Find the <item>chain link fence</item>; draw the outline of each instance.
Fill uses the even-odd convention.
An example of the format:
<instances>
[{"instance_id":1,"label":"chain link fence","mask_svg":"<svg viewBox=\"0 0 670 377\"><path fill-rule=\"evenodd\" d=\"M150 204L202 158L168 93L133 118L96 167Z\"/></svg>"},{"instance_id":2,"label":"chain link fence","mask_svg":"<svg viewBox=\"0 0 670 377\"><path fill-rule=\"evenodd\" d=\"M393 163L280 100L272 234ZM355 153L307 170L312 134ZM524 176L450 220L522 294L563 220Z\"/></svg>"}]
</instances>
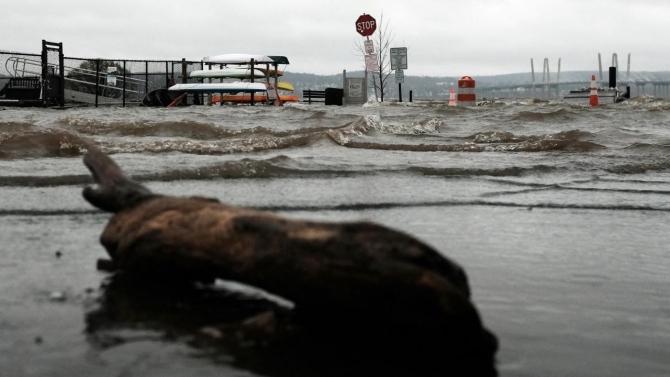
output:
<instances>
[{"instance_id":1,"label":"chain link fence","mask_svg":"<svg viewBox=\"0 0 670 377\"><path fill-rule=\"evenodd\" d=\"M188 77L191 71L203 69L204 64L200 61L175 60L171 61L106 59L65 57L63 66L64 80L64 101L67 106L138 106L147 93L157 89L168 87L175 83L199 82ZM12 79L22 78L39 79L42 75L42 55L23 53L0 51L0 89L4 88ZM61 75L58 51L48 51L46 57L48 72L53 75Z\"/></svg>"}]
</instances>

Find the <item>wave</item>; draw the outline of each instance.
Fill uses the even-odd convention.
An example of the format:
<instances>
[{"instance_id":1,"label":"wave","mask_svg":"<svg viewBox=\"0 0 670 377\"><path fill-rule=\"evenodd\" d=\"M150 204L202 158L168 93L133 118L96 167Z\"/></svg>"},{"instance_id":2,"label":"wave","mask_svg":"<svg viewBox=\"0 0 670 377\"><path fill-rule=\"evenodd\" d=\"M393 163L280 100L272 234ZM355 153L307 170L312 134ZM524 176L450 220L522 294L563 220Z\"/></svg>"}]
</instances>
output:
<instances>
[{"instance_id":1,"label":"wave","mask_svg":"<svg viewBox=\"0 0 670 377\"><path fill-rule=\"evenodd\" d=\"M13 134L27 131L31 131L35 129L35 125L30 123L19 122L15 122L9 121L11 122L0 122L0 135L4 133L9 133Z\"/></svg>"},{"instance_id":2,"label":"wave","mask_svg":"<svg viewBox=\"0 0 670 377\"><path fill-rule=\"evenodd\" d=\"M215 125L193 121L165 121L161 122L141 120L130 122L109 122L93 119L70 117L66 117L59 122L65 126L81 134L90 135L104 135L127 136L145 137L149 136L172 137L182 137L200 140L215 139L232 136L235 136L244 132L244 130L240 131L227 130L220 128Z\"/></svg>"},{"instance_id":3,"label":"wave","mask_svg":"<svg viewBox=\"0 0 670 377\"><path fill-rule=\"evenodd\" d=\"M75 185L83 185L93 183L93 178L89 175L64 175L62 176L0 176L0 187L49 187Z\"/></svg>"},{"instance_id":4,"label":"wave","mask_svg":"<svg viewBox=\"0 0 670 377\"><path fill-rule=\"evenodd\" d=\"M647 105L642 107L646 107L652 109L659 107L666 107L670 105L670 100L663 98L657 98L650 95L642 94L626 101L625 104L630 106L637 107L641 105Z\"/></svg>"},{"instance_id":5,"label":"wave","mask_svg":"<svg viewBox=\"0 0 670 377\"><path fill-rule=\"evenodd\" d=\"M106 213L101 210L97 209L91 210L64 210L66 209L58 210L60 209L52 210L14 210L0 209L0 217L9 216L27 217L40 216L61 216L84 215L102 215L108 217Z\"/></svg>"},{"instance_id":6,"label":"wave","mask_svg":"<svg viewBox=\"0 0 670 377\"><path fill-rule=\"evenodd\" d=\"M485 147L467 143L465 144L387 144L367 142L349 141L339 143L341 145L349 148L393 151L431 152L483 152Z\"/></svg>"},{"instance_id":7,"label":"wave","mask_svg":"<svg viewBox=\"0 0 670 377\"><path fill-rule=\"evenodd\" d=\"M511 121L535 122L563 120L572 120L575 114L566 109L562 108L552 112L542 112L522 111L512 116Z\"/></svg>"},{"instance_id":8,"label":"wave","mask_svg":"<svg viewBox=\"0 0 670 377\"><path fill-rule=\"evenodd\" d=\"M161 140L139 141L120 142L116 141L112 142L103 142L100 146L103 152L112 154L119 153L139 153L143 152L152 153L181 152L181 153L205 155L218 155L236 153L246 153L270 150L283 149L306 146L318 139L319 135L302 135L304 136L281 137L276 137L270 136L218 141L178 140Z\"/></svg>"},{"instance_id":9,"label":"wave","mask_svg":"<svg viewBox=\"0 0 670 377\"><path fill-rule=\"evenodd\" d=\"M317 111L313 113L313 114L306 118L306 119L311 120L322 120L327 118L328 116L326 112L324 111Z\"/></svg>"},{"instance_id":10,"label":"wave","mask_svg":"<svg viewBox=\"0 0 670 377\"><path fill-rule=\"evenodd\" d=\"M431 118L421 121L417 122L413 122L407 125L382 125L380 131L391 134L408 135L416 135L425 134L436 133L443 127L444 123L443 121L435 118Z\"/></svg>"},{"instance_id":11,"label":"wave","mask_svg":"<svg viewBox=\"0 0 670 377\"><path fill-rule=\"evenodd\" d=\"M545 165L535 165L537 166L525 167L518 167L496 168L485 169L479 168L439 168L417 167L411 167L407 170L418 172L428 176L484 176L507 177L515 177L537 173L546 173L557 170L557 168Z\"/></svg>"},{"instance_id":12,"label":"wave","mask_svg":"<svg viewBox=\"0 0 670 377\"><path fill-rule=\"evenodd\" d=\"M554 134L524 136L502 131L492 131L474 134L464 138L472 141L459 144L389 144L352 140L352 138L362 136L371 130L390 131L397 131L391 127L383 125L379 116L369 115L339 129L329 130L327 134L335 143L348 148L426 152L534 152L562 150L577 152L587 152L605 148L604 146L588 141L582 141L578 139L592 134L588 132L577 130L566 131Z\"/></svg>"},{"instance_id":13,"label":"wave","mask_svg":"<svg viewBox=\"0 0 670 377\"><path fill-rule=\"evenodd\" d=\"M611 205L556 203L536 203L532 204L508 202L498 202L486 200L460 201L458 200L444 200L446 201L406 202L355 203L350 204L330 205L296 206L256 206L251 208L262 210L287 212L296 211L304 212L307 211L340 211L363 210L371 210L401 208L436 207L469 206L502 207L523 208L529 210L534 208L545 209L572 209L593 210L616 211L649 211L670 212L670 208L662 208L650 206L624 205Z\"/></svg>"},{"instance_id":14,"label":"wave","mask_svg":"<svg viewBox=\"0 0 670 377\"><path fill-rule=\"evenodd\" d=\"M230 161L201 167L180 169L173 169L152 173L131 175L130 179L139 182L169 182L183 180L240 179L247 178L261 179L266 178L299 177L328 176L348 176L374 173L319 166L308 168L303 168L292 166L295 161L288 156L277 156L264 160L243 159L238 161ZM91 175L63 175L61 176L0 176L0 187L47 187L76 185L81 186L93 183Z\"/></svg>"},{"instance_id":15,"label":"wave","mask_svg":"<svg viewBox=\"0 0 670 377\"><path fill-rule=\"evenodd\" d=\"M661 161L659 162L648 162L636 164L625 164L607 168L603 169L607 172L617 174L642 174L646 173L650 171L661 171L670 169L670 162L666 161Z\"/></svg>"},{"instance_id":16,"label":"wave","mask_svg":"<svg viewBox=\"0 0 670 377\"><path fill-rule=\"evenodd\" d=\"M507 144L497 145L494 147L487 147L485 151L508 152L533 152L556 151L585 152L589 152L606 148L599 144L588 141L562 140L551 140L526 141L516 144Z\"/></svg>"},{"instance_id":17,"label":"wave","mask_svg":"<svg viewBox=\"0 0 670 377\"><path fill-rule=\"evenodd\" d=\"M421 121L408 124L393 125L384 123L378 115L366 115L352 122L338 128L328 129L326 133L329 138L338 144L350 146L352 145L351 137L359 137L374 131L380 132L385 134L402 135L417 135L433 133L437 133L443 125L443 121L435 118L431 118Z\"/></svg>"},{"instance_id":18,"label":"wave","mask_svg":"<svg viewBox=\"0 0 670 377\"><path fill-rule=\"evenodd\" d=\"M254 152L266 150L281 149L305 146L322 137L323 133L312 130L302 130L308 134L300 132L282 132L277 134L289 135L285 137L255 135L251 137L235 139L225 139L217 141L184 139L162 139L125 141L121 140L104 140L97 144L102 151L109 154L124 153L140 153L144 152L153 153L178 152L193 154L218 155L222 154ZM0 159L14 159L56 157L76 157L85 153L91 141L64 131L48 130L9 135L0 133Z\"/></svg>"},{"instance_id":19,"label":"wave","mask_svg":"<svg viewBox=\"0 0 670 377\"><path fill-rule=\"evenodd\" d=\"M588 152L605 148L598 144L586 141L556 140L545 140L534 142L525 142L513 144L506 144L494 146L484 146L471 143L457 144L387 144L346 140L335 141L341 145L350 148L395 151L432 152L534 152L555 151Z\"/></svg>"},{"instance_id":20,"label":"wave","mask_svg":"<svg viewBox=\"0 0 670 377\"><path fill-rule=\"evenodd\" d=\"M355 174L358 172L332 169L325 170L321 169L303 169L287 166L293 160L285 156L278 156L265 160L261 160L243 159L239 161L233 161L192 169L185 169L171 170L154 174L136 175L132 179L139 181L165 181L188 180L231 179L252 178L304 177L310 176L327 175L347 176Z\"/></svg>"},{"instance_id":21,"label":"wave","mask_svg":"<svg viewBox=\"0 0 670 377\"><path fill-rule=\"evenodd\" d=\"M624 149L637 150L667 150L670 146L670 145L666 144L652 144L648 143L636 142L624 148Z\"/></svg>"},{"instance_id":22,"label":"wave","mask_svg":"<svg viewBox=\"0 0 670 377\"><path fill-rule=\"evenodd\" d=\"M340 145L344 145L348 143L352 137L361 136L369 132L370 130L381 127L382 122L380 117L375 115L367 115L338 128L328 130L326 134L334 141Z\"/></svg>"},{"instance_id":23,"label":"wave","mask_svg":"<svg viewBox=\"0 0 670 377\"><path fill-rule=\"evenodd\" d=\"M91 119L68 117L59 122L79 133L86 135L107 135L141 137L179 137L196 140L216 140L234 137L246 137L256 135L268 135L280 137L301 134L306 134L325 131L327 127L313 127L279 131L260 126L236 130L223 128L215 124L192 121L149 121L143 120L131 122L107 122Z\"/></svg>"},{"instance_id":24,"label":"wave","mask_svg":"<svg viewBox=\"0 0 670 377\"><path fill-rule=\"evenodd\" d=\"M534 98L532 98L521 102L521 104L526 105L533 105L537 104L542 105L549 104L550 102L549 100Z\"/></svg>"},{"instance_id":25,"label":"wave","mask_svg":"<svg viewBox=\"0 0 670 377\"><path fill-rule=\"evenodd\" d=\"M510 132L502 131L490 131L478 133L465 137L476 143L514 143L530 141L530 142L548 140L577 140L585 137L592 136L592 133L579 130L571 130L552 134L532 135L516 135Z\"/></svg>"},{"instance_id":26,"label":"wave","mask_svg":"<svg viewBox=\"0 0 670 377\"><path fill-rule=\"evenodd\" d=\"M82 155L89 144L86 140L67 132L52 130L47 130L43 131L27 132L10 135L0 134L0 159L13 159L30 158L53 157L72 157Z\"/></svg>"},{"instance_id":27,"label":"wave","mask_svg":"<svg viewBox=\"0 0 670 377\"><path fill-rule=\"evenodd\" d=\"M504 177L515 177L537 173L544 173L552 171L557 168L543 165L527 167L492 168L439 168L410 166L397 169L382 168L379 170L366 168L365 170L353 170L349 167L344 167L317 165L301 166L297 165L295 160L287 156L281 155L275 157L259 160L246 158L236 161L230 161L199 167L166 170L152 173L136 174L129 176L133 180L139 182L167 182L183 180L250 179L278 178L326 177L343 177L384 174L421 174L426 176L461 177L483 176ZM93 183L92 177L86 173L77 175L47 176L0 176L0 187L30 187L81 186Z\"/></svg>"}]
</instances>

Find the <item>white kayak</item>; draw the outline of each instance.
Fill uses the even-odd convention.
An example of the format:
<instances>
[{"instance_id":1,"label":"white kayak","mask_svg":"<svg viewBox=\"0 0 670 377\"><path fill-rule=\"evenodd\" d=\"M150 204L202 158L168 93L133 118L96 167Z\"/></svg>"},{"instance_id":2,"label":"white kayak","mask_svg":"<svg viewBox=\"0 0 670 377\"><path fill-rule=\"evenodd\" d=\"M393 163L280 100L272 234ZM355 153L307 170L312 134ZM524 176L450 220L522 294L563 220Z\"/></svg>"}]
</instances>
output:
<instances>
[{"instance_id":1,"label":"white kayak","mask_svg":"<svg viewBox=\"0 0 670 377\"><path fill-rule=\"evenodd\" d=\"M251 77L251 70L248 68L216 68L218 69L204 70L200 70L192 71L189 75L189 77L194 78L228 78L247 79ZM254 78L264 78L265 74L261 71L256 69L254 71Z\"/></svg>"},{"instance_id":2,"label":"white kayak","mask_svg":"<svg viewBox=\"0 0 670 377\"><path fill-rule=\"evenodd\" d=\"M203 62L207 63L228 64L250 64L252 59L258 64L289 64L288 59L284 56L271 56L247 54L223 54L203 58Z\"/></svg>"},{"instance_id":3,"label":"white kayak","mask_svg":"<svg viewBox=\"0 0 670 377\"><path fill-rule=\"evenodd\" d=\"M227 93L250 92L262 92L267 90L265 84L261 83L254 83L237 82L233 83L194 83L176 84L167 89L170 91L195 92L212 93Z\"/></svg>"}]
</instances>

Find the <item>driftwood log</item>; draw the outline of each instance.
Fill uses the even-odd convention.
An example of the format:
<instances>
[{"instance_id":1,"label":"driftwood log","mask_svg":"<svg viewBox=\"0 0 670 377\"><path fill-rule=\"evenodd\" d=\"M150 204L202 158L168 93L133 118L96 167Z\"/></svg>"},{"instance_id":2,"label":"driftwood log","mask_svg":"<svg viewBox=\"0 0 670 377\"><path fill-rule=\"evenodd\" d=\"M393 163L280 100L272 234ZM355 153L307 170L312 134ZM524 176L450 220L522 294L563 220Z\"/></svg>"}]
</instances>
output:
<instances>
[{"instance_id":1,"label":"driftwood log","mask_svg":"<svg viewBox=\"0 0 670 377\"><path fill-rule=\"evenodd\" d=\"M155 194L145 187L128 179L117 165L104 153L91 147L83 159L98 184L83 190L84 198L98 208L115 213L101 236L101 242L109 254L115 267L123 271L166 281L188 280L209 282L216 278L240 282L260 288L289 300L295 304L294 312L301 323L345 329L350 335L402 340L407 348L415 348L419 342L427 349L442 351L446 359L461 364L471 375L495 375L494 356L497 349L496 337L485 329L471 298L465 270L432 248L410 236L383 226L367 222L345 223L328 223L288 219L272 213L227 205L213 199L197 197L174 197Z\"/></svg>"}]
</instances>

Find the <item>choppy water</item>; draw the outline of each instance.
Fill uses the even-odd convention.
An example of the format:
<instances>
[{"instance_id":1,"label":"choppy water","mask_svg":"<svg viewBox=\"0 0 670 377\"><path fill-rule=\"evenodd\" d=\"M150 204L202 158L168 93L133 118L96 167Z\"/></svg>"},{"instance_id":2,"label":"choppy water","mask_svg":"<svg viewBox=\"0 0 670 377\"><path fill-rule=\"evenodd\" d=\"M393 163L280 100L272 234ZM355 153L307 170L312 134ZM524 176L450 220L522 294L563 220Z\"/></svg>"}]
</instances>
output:
<instances>
[{"instance_id":1,"label":"choppy water","mask_svg":"<svg viewBox=\"0 0 670 377\"><path fill-rule=\"evenodd\" d=\"M462 264L470 277L474 300L487 326L501 339L498 368L502 376L662 376L670 374L670 251L670 102L645 97L592 109L583 104L510 100L473 108L451 108L441 101L344 107L299 104L283 107L218 106L164 109L134 108L65 109L9 109L0 112L0 307L0 369L16 376L125 375L160 376L200 375L291 375L301 369L293 361L281 373L241 361L240 355L209 351L193 345L195 323L174 334L173 323L145 308L104 306L109 297L99 286L109 278L95 269L95 260L105 255L98 238L109 216L95 210L81 198L81 188L91 180L80 158L90 143L109 153L129 175L156 191L176 195L214 196L228 203L278 211L289 216L334 221L368 219L414 234ZM126 319L114 317L118 310L133 313Z\"/></svg>"}]
</instances>

